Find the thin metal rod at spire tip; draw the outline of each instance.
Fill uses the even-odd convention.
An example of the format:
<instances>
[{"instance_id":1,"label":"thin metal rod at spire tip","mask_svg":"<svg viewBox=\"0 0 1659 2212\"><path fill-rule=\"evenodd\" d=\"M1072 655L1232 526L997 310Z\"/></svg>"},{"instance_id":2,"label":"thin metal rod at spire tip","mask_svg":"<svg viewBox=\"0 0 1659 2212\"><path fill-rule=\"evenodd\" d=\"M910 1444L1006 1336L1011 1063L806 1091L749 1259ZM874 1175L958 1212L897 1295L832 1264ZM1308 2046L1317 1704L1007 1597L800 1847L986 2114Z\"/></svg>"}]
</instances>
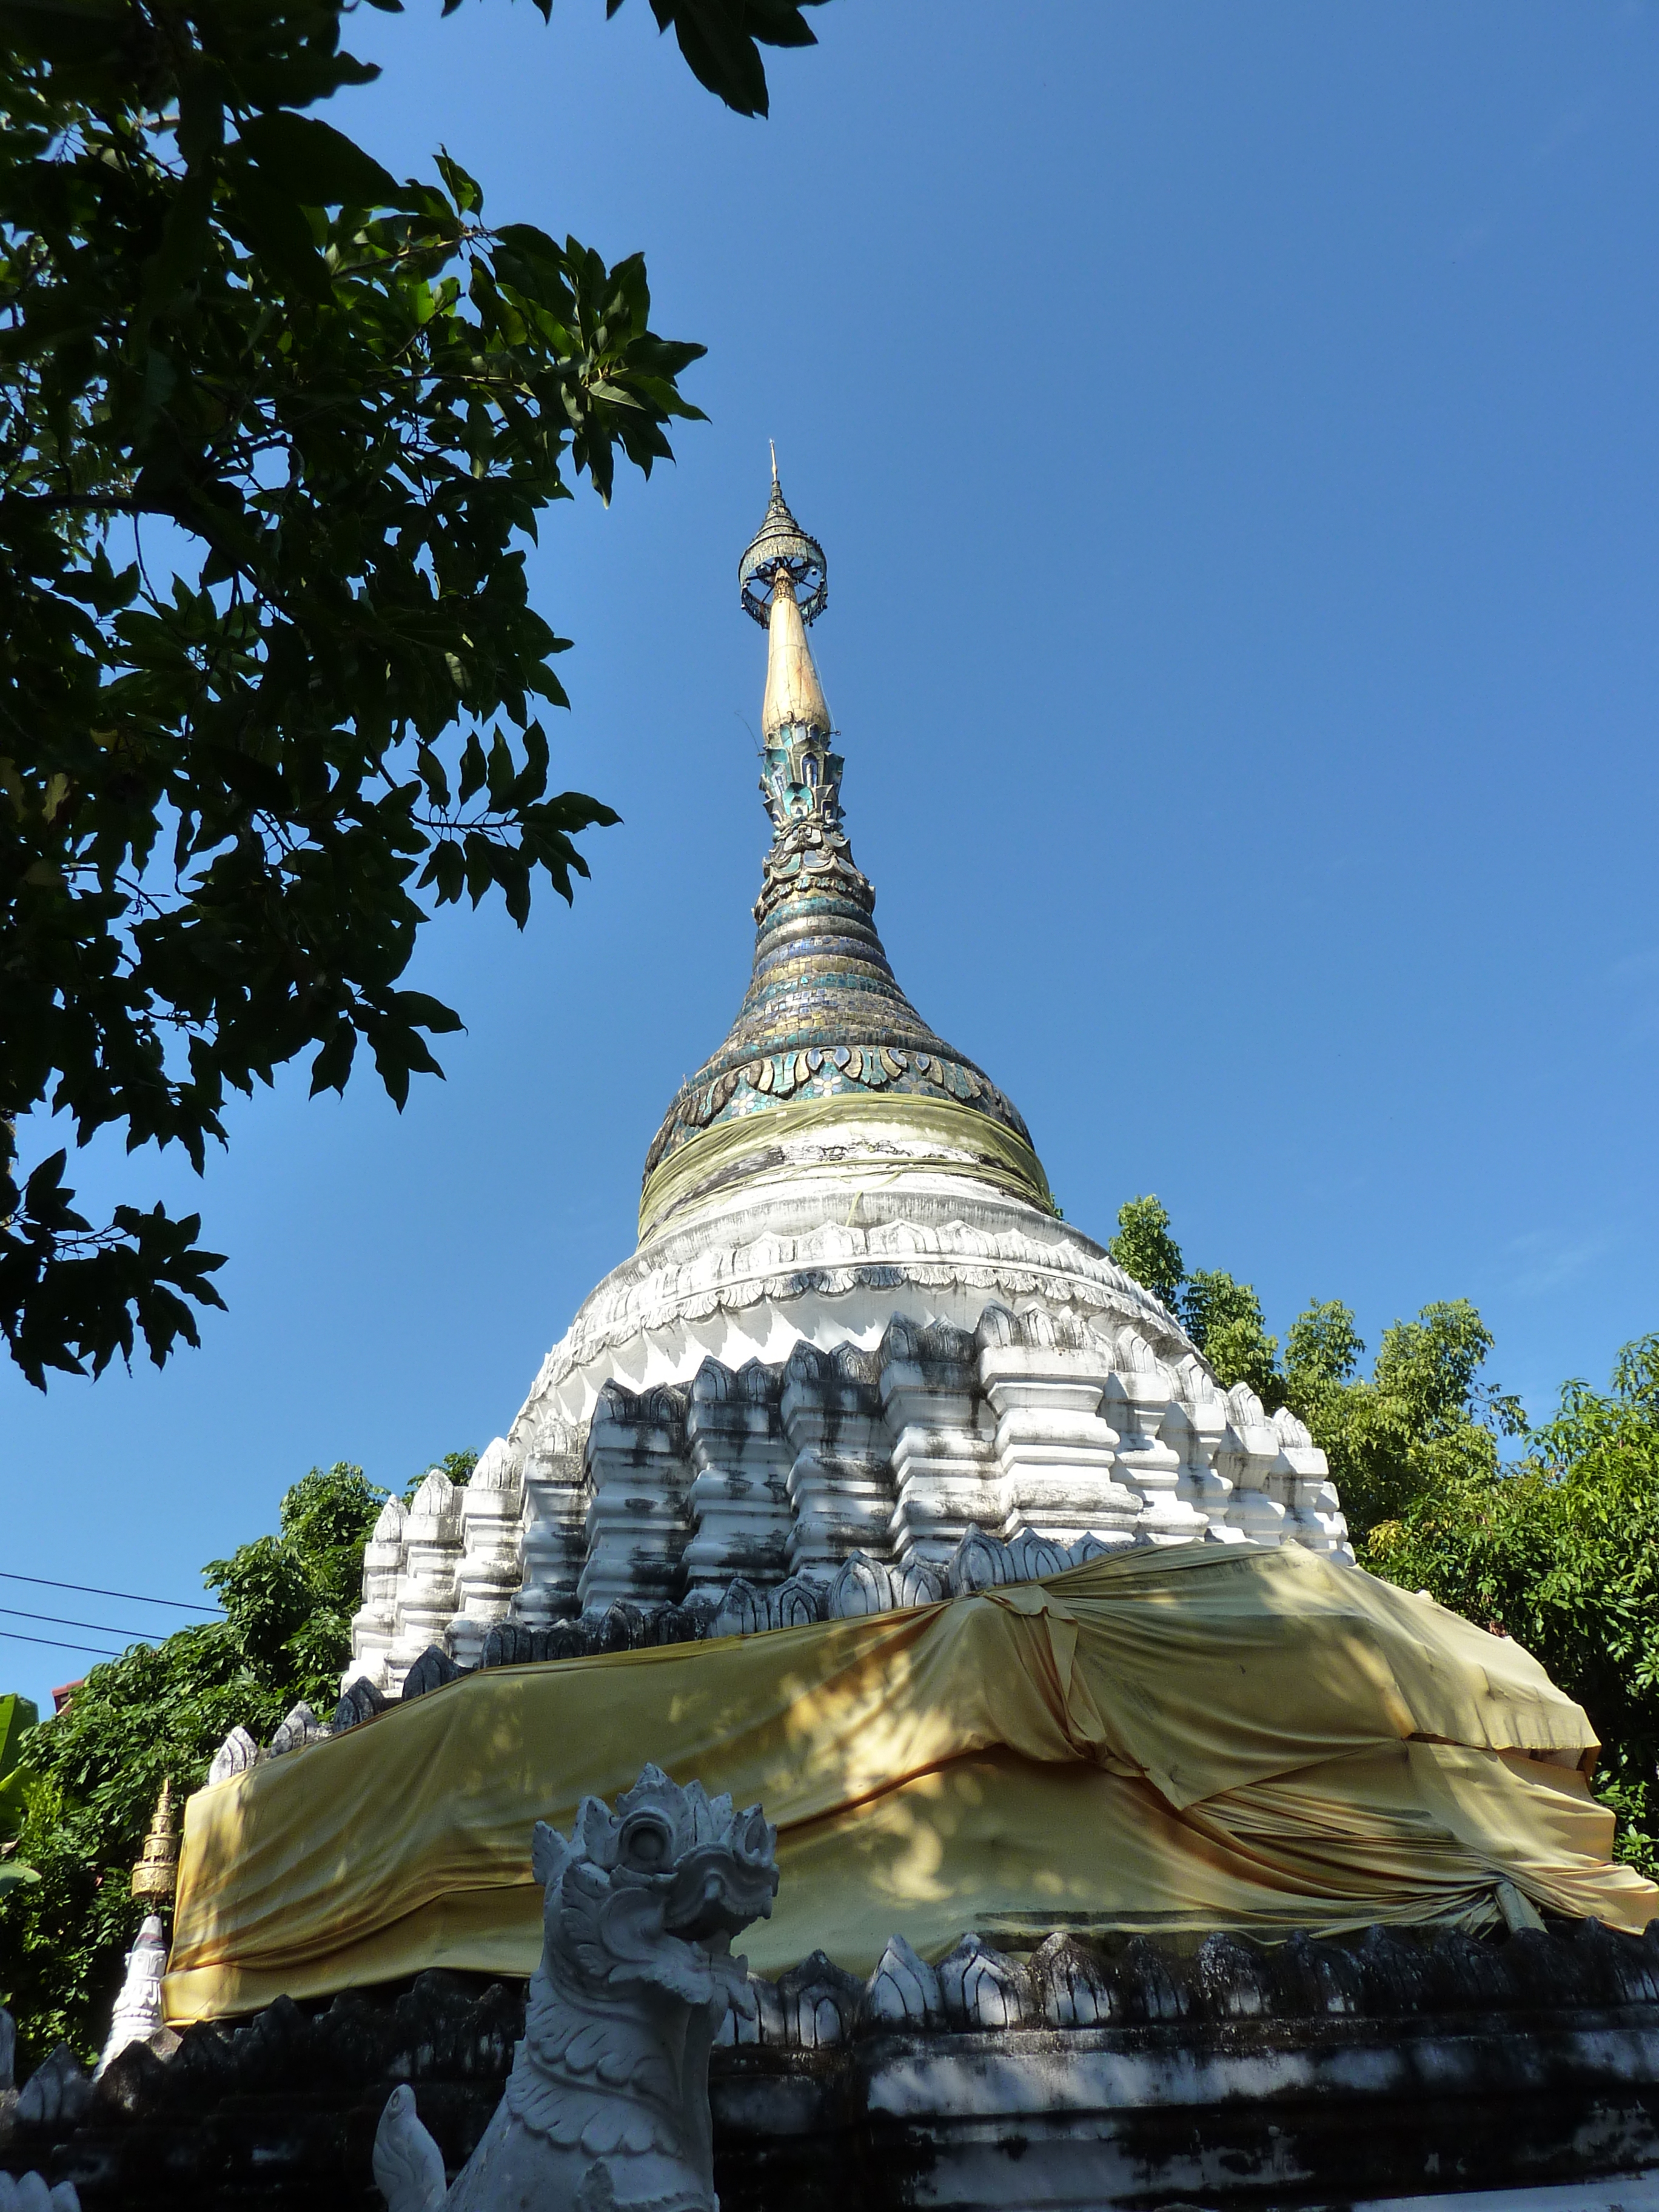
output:
<instances>
[{"instance_id":1,"label":"thin metal rod at spire tip","mask_svg":"<svg viewBox=\"0 0 1659 2212\"><path fill-rule=\"evenodd\" d=\"M769 445L770 449L772 481L775 487L778 484L778 470L775 449L775 441L769 439Z\"/></svg>"}]
</instances>

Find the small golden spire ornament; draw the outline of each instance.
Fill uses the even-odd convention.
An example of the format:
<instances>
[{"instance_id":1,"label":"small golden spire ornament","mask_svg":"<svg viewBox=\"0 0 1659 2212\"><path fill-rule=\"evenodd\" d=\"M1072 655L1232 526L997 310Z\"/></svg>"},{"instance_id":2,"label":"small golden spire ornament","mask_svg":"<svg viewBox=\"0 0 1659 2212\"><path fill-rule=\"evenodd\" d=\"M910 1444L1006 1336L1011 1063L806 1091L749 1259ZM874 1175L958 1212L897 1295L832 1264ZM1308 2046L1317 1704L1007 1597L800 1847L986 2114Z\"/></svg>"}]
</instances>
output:
<instances>
[{"instance_id":1,"label":"small golden spire ornament","mask_svg":"<svg viewBox=\"0 0 1659 2212\"><path fill-rule=\"evenodd\" d=\"M171 1908L176 1893L179 1844L169 1778L164 1778L140 1859L132 1870L131 1887L132 1896L158 1910Z\"/></svg>"}]
</instances>

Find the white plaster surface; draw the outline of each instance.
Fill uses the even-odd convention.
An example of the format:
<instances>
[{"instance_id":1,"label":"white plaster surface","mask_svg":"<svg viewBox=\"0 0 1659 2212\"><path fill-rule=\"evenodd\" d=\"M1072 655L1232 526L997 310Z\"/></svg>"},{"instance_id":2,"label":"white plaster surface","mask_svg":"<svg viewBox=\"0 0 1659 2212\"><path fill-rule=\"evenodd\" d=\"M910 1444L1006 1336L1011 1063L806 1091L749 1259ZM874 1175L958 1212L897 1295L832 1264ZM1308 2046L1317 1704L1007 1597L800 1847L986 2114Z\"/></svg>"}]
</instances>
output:
<instances>
[{"instance_id":1,"label":"white plaster surface","mask_svg":"<svg viewBox=\"0 0 1659 2212\"><path fill-rule=\"evenodd\" d=\"M1351 1559L1340 1507L1322 1455L1289 1413L1271 1416L1245 1386L1224 1392L1173 1317L1085 1236L1031 1205L938 1164L872 1170L866 1125L854 1152L823 1131L757 1190L705 1200L672 1219L594 1290L545 1361L518 1417L459 1493L434 1470L403 1518L389 1508L369 1549L349 1672L392 1692L428 1644L473 1664L491 1621L507 1618L534 1628L623 1600L645 1607L690 1594L720 1602L732 1576L774 1588L793 1572L830 1582L852 1551L899 1565L945 1565L970 1525L1010 1540L1027 1526L1068 1547L1086 1535L1105 1550L1153 1543L1296 1540ZM763 1405L734 1380L750 1361L781 1371L799 1346L875 1355L858 1388L796 1363ZM918 1349L917 1334L942 1324L971 1340L947 1360Z\"/></svg>"}]
</instances>

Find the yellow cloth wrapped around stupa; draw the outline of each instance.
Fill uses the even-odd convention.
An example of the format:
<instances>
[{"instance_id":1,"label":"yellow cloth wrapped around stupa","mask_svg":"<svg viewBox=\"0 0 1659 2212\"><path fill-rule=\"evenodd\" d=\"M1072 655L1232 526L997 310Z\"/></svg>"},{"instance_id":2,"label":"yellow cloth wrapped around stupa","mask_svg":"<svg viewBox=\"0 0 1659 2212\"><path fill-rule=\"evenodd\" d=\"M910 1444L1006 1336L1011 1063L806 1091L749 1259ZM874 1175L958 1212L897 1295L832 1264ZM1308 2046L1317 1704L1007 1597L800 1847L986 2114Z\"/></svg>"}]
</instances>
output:
<instances>
[{"instance_id":1,"label":"yellow cloth wrapped around stupa","mask_svg":"<svg viewBox=\"0 0 1659 2212\"><path fill-rule=\"evenodd\" d=\"M1613 1822L1588 1793L1598 1744L1586 1717L1517 1643L1489 1636L1431 1602L1301 1549L1196 1546L1104 1558L1049 1579L923 1607L753 1637L476 1673L355 1729L196 1794L187 1808L166 2014L174 2025L446 1966L527 1977L540 1956L542 1897L529 1865L533 1821L568 1826L584 1794L613 1797L649 1762L763 1809L777 1826L781 1889L773 1916L744 1939L752 1968L772 1975L819 1948L851 1970L870 1971L893 1932L936 1956L970 1928L994 1942L1030 1941L1055 1928L1337 1932L1376 1922L1489 1925L1504 1878L1541 1908L1638 1930L1659 1912L1659 1890L1607 1859Z\"/></svg>"}]
</instances>

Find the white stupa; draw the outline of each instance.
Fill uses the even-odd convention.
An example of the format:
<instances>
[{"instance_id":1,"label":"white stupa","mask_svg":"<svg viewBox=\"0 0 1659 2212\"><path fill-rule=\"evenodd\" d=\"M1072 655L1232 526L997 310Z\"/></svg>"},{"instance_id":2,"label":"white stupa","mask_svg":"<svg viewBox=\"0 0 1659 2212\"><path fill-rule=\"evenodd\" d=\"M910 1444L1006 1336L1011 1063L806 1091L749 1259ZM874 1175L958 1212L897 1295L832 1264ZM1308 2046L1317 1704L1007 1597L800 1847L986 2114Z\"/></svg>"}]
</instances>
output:
<instances>
[{"instance_id":1,"label":"white stupa","mask_svg":"<svg viewBox=\"0 0 1659 2212\"><path fill-rule=\"evenodd\" d=\"M392 1692L430 1646L475 1664L493 1627L540 1634L534 1656L558 1656L557 1625L619 1613L622 1640L670 1607L656 1640L689 1632L684 1607L723 1608L723 1632L930 1596L965 1540L1041 1538L1073 1555L1136 1545L1285 1540L1352 1559L1327 1462L1291 1413L1268 1414L1246 1386L1224 1391L1170 1312L1056 1212L1022 1115L988 1074L930 1030L898 987L873 924L874 891L853 860L839 800L843 764L805 635L826 599L824 555L787 508L775 474L765 520L739 567L743 605L769 629L762 791L774 833L762 879L753 975L735 1024L715 1053L677 1092L646 1159L637 1249L596 1287L546 1358L517 1418L460 1490L434 1469L408 1510L389 1504L369 1547L347 1679Z\"/></svg>"}]
</instances>

